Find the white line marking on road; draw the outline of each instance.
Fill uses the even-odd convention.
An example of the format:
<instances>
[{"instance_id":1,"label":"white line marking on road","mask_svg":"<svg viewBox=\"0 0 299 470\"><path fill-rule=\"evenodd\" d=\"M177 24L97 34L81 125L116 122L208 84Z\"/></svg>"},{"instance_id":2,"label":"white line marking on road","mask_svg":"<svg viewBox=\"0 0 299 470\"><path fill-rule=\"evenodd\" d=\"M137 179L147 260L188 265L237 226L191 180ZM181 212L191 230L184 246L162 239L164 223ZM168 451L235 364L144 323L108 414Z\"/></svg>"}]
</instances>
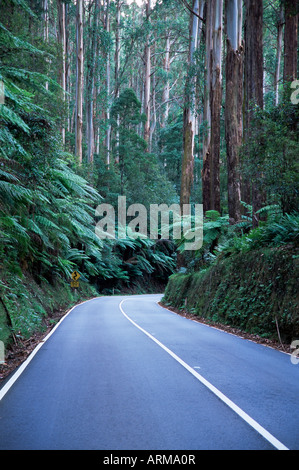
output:
<instances>
[{"instance_id":1,"label":"white line marking on road","mask_svg":"<svg viewBox=\"0 0 299 470\"><path fill-rule=\"evenodd\" d=\"M123 302L130 299L124 299L119 303L119 308L124 316L137 328L146 335L165 351L179 363L197 379L204 385L228 406L246 422L277 449L280 450L289 450L289 449L256 421L252 418L219 390L208 381L201 375L197 372L171 350L140 326L127 315L124 311L122 307Z\"/></svg>"}]
</instances>

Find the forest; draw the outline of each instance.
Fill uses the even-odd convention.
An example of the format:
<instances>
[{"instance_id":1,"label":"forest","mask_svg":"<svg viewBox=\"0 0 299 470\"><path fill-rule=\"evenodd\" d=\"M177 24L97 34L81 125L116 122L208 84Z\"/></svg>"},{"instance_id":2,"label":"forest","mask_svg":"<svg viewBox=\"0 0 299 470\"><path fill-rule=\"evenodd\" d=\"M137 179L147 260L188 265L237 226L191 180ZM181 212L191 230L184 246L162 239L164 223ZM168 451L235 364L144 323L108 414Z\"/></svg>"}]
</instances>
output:
<instances>
[{"instance_id":1,"label":"forest","mask_svg":"<svg viewBox=\"0 0 299 470\"><path fill-rule=\"evenodd\" d=\"M0 0L0 340L6 343L22 341L45 326L45 318L81 299L93 296L126 293L165 292L164 304L264 335L284 335L287 342L299 333L299 302L297 285L299 262L299 143L298 0ZM153 204L203 205L203 246L195 251L184 250L184 240L131 237L101 239L96 234L96 207L104 202L116 207L119 196L126 196L127 204L143 204L147 209ZM71 273L76 270L80 273L80 288L75 291L70 287ZM213 277L216 286L207 281Z\"/></svg>"}]
</instances>

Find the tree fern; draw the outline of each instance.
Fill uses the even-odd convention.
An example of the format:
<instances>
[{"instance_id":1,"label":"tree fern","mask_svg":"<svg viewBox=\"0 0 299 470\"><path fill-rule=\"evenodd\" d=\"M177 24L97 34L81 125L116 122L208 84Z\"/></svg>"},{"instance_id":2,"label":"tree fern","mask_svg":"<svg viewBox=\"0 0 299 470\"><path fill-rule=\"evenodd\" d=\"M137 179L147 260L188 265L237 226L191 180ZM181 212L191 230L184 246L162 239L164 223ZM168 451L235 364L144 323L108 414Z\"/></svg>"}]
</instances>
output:
<instances>
[{"instance_id":1,"label":"tree fern","mask_svg":"<svg viewBox=\"0 0 299 470\"><path fill-rule=\"evenodd\" d=\"M25 222L28 231L33 233L37 235L46 248L53 248L53 244L50 241L48 236L34 220L30 218L27 218Z\"/></svg>"},{"instance_id":2,"label":"tree fern","mask_svg":"<svg viewBox=\"0 0 299 470\"><path fill-rule=\"evenodd\" d=\"M0 217L0 225L10 237L11 243L15 245L16 243L19 245L18 248L21 252L28 250L28 246L30 242L30 237L26 229L23 225L19 223L19 218L16 216L11 216L8 215Z\"/></svg>"},{"instance_id":3,"label":"tree fern","mask_svg":"<svg viewBox=\"0 0 299 470\"><path fill-rule=\"evenodd\" d=\"M28 155L25 149L15 137L9 129L5 127L0 128L0 157L7 159L7 160L12 157L17 153L23 157L28 157Z\"/></svg>"},{"instance_id":4,"label":"tree fern","mask_svg":"<svg viewBox=\"0 0 299 470\"><path fill-rule=\"evenodd\" d=\"M19 203L28 204L32 201L32 192L28 189L16 184L5 181L0 181L0 208L9 205L13 206L15 203Z\"/></svg>"},{"instance_id":5,"label":"tree fern","mask_svg":"<svg viewBox=\"0 0 299 470\"><path fill-rule=\"evenodd\" d=\"M13 34L0 22L0 46L18 51L22 50L33 54L44 55L47 53L37 48L30 43Z\"/></svg>"}]
</instances>

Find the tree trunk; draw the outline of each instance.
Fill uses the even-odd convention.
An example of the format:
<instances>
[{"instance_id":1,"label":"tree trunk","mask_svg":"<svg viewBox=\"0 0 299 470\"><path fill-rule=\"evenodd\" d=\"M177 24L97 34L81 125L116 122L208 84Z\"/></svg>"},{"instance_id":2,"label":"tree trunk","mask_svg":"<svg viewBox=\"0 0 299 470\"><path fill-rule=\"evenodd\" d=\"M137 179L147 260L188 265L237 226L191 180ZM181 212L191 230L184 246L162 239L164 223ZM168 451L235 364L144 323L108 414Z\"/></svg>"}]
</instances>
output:
<instances>
[{"instance_id":1,"label":"tree trunk","mask_svg":"<svg viewBox=\"0 0 299 470\"><path fill-rule=\"evenodd\" d=\"M206 75L205 86L204 109L204 119L207 128L204 140L203 165L202 176L203 204L204 213L208 210L216 210L220 212L220 117L222 93L221 50L222 52L222 30L223 0L212 0L207 3L206 26Z\"/></svg>"},{"instance_id":2,"label":"tree trunk","mask_svg":"<svg viewBox=\"0 0 299 470\"><path fill-rule=\"evenodd\" d=\"M205 125L205 129L203 139L203 157L202 180L203 213L210 210L212 205L211 201L210 168L211 146L211 109L210 94L211 72L211 62L212 40L212 2L207 0L206 5L205 41L205 75L203 120Z\"/></svg>"},{"instance_id":3,"label":"tree trunk","mask_svg":"<svg viewBox=\"0 0 299 470\"><path fill-rule=\"evenodd\" d=\"M115 82L114 95L115 99L119 97L119 80L120 58L120 29L121 9L121 5L120 0L117 0L116 9L116 21L115 44L115 55L114 59L115 65ZM119 153L118 149L119 137L119 130L118 132L119 124L119 116L117 116L116 137L117 144L116 147L116 152L115 159L116 163L119 163ZM110 63L109 65L107 61L107 81L108 81L108 72L110 75L110 71L108 71L108 68L110 68ZM109 141L110 137L111 128L109 125ZM110 143L109 145L109 151L110 149ZM107 137L108 140L108 134Z\"/></svg>"},{"instance_id":4,"label":"tree trunk","mask_svg":"<svg viewBox=\"0 0 299 470\"><path fill-rule=\"evenodd\" d=\"M181 181L180 204L183 209L183 204L190 204L191 191L193 183L194 173L194 143L195 121L195 112L194 108L195 104L195 81L194 60L194 53L197 47L199 17L190 12L189 33L189 44L188 69L185 90L185 100L183 120L183 153L182 166ZM192 5L192 10L199 16L199 0L193 0Z\"/></svg>"},{"instance_id":5,"label":"tree trunk","mask_svg":"<svg viewBox=\"0 0 299 470\"><path fill-rule=\"evenodd\" d=\"M274 80L275 102L275 106L278 106L279 100L279 86L280 72L281 64L282 48L283 30L284 16L283 7L281 4L279 19L277 23L277 50L276 63Z\"/></svg>"},{"instance_id":6,"label":"tree trunk","mask_svg":"<svg viewBox=\"0 0 299 470\"><path fill-rule=\"evenodd\" d=\"M49 37L49 17L48 4L48 0L43 0L43 19L44 23L43 30L43 38L46 43L48 43ZM48 90L48 81L46 81L45 86L46 90ZM48 62L48 59L45 60Z\"/></svg>"},{"instance_id":7,"label":"tree trunk","mask_svg":"<svg viewBox=\"0 0 299 470\"><path fill-rule=\"evenodd\" d=\"M116 20L115 41L115 54L114 58L115 66L115 72L114 76L115 80L114 91L114 96L116 99L119 95L119 79L120 57L120 29L121 9L121 5L120 0L117 0L116 5Z\"/></svg>"},{"instance_id":8,"label":"tree trunk","mask_svg":"<svg viewBox=\"0 0 299 470\"><path fill-rule=\"evenodd\" d=\"M91 31L91 38L88 61L88 65L87 70L88 70L87 81L87 89L86 118L87 116L86 123L87 151L87 162L92 165L95 149L94 124L94 101L95 95L94 91L95 83L96 59L97 45L97 39L96 39L98 24L98 11L99 9L98 0L95 0L94 12L93 16L93 20L90 21Z\"/></svg>"},{"instance_id":9,"label":"tree trunk","mask_svg":"<svg viewBox=\"0 0 299 470\"><path fill-rule=\"evenodd\" d=\"M223 0L211 0L212 7L213 25L212 37L213 45L211 55L210 97L211 113L211 141L210 162L210 209L216 210L220 213L220 118L222 94L222 72L221 68L222 34Z\"/></svg>"},{"instance_id":10,"label":"tree trunk","mask_svg":"<svg viewBox=\"0 0 299 470\"><path fill-rule=\"evenodd\" d=\"M144 85L144 111L146 116L146 120L144 128L144 137L145 141L149 144L150 136L150 99L151 77L151 57L150 36L148 32L146 41L145 52L145 62ZM149 20L151 5L151 0L147 0L146 9L147 27L149 27Z\"/></svg>"},{"instance_id":11,"label":"tree trunk","mask_svg":"<svg viewBox=\"0 0 299 470\"><path fill-rule=\"evenodd\" d=\"M155 74L153 74L152 77L152 87L151 85L152 91L152 108L150 126L150 131L148 148L149 152L152 152L153 144L153 137L156 126L157 121L156 106L156 83ZM154 55L156 44L156 36L155 38L155 42L153 48L153 53ZM155 54L154 57L153 68L155 69L156 64L155 59Z\"/></svg>"},{"instance_id":12,"label":"tree trunk","mask_svg":"<svg viewBox=\"0 0 299 470\"><path fill-rule=\"evenodd\" d=\"M83 0L77 0L76 15L76 104L75 127L75 153L78 159L78 163L82 165L82 143L83 121Z\"/></svg>"},{"instance_id":13,"label":"tree trunk","mask_svg":"<svg viewBox=\"0 0 299 470\"><path fill-rule=\"evenodd\" d=\"M66 98L66 39L66 15L65 11L66 7L65 3L61 0L57 0L58 25L58 42L60 45L61 57L61 61L58 76L59 74L58 81L62 89L62 99L65 104ZM61 128L62 142L65 146L65 126L66 125L62 124Z\"/></svg>"},{"instance_id":14,"label":"tree trunk","mask_svg":"<svg viewBox=\"0 0 299 470\"><path fill-rule=\"evenodd\" d=\"M245 0L246 13L245 28L245 103L246 129L248 129L252 114L252 108L256 105L261 108L263 108L263 0Z\"/></svg>"},{"instance_id":15,"label":"tree trunk","mask_svg":"<svg viewBox=\"0 0 299 470\"><path fill-rule=\"evenodd\" d=\"M226 20L227 42L226 67L226 89L225 112L225 132L227 155L228 189L228 207L230 222L234 223L240 220L241 216L240 205L240 200L241 196L240 191L239 156L239 151L242 141L242 121L243 75L243 48L241 39L242 19L242 0L226 0Z\"/></svg>"},{"instance_id":16,"label":"tree trunk","mask_svg":"<svg viewBox=\"0 0 299 470\"><path fill-rule=\"evenodd\" d=\"M166 77L162 95L162 103L164 103L162 112L161 127L164 128L167 122L168 117L169 113L169 96L170 88L169 83L170 61L170 31L167 31L166 36L165 54L164 58L164 62L163 66Z\"/></svg>"},{"instance_id":17,"label":"tree trunk","mask_svg":"<svg viewBox=\"0 0 299 470\"><path fill-rule=\"evenodd\" d=\"M67 113L67 129L69 133L71 126L71 121L70 108L72 91L71 87L70 72L71 72L70 67L70 63L71 51L73 47L73 43L70 40L69 28L70 18L70 13L69 4L65 4L65 13L66 35L66 70L65 74L66 78L65 84L66 88Z\"/></svg>"},{"instance_id":18,"label":"tree trunk","mask_svg":"<svg viewBox=\"0 0 299 470\"><path fill-rule=\"evenodd\" d=\"M245 30L245 121L244 132L246 141L250 136L250 129L253 112L253 108L257 106L262 109L263 107L263 0L245 0L246 11ZM253 226L257 227L259 220L259 215L255 213L261 208L265 199L261 189L257 187L257 184L252 183L251 193L252 191ZM247 194L250 192L249 183L247 179ZM250 202L247 198L246 202Z\"/></svg>"},{"instance_id":19,"label":"tree trunk","mask_svg":"<svg viewBox=\"0 0 299 470\"><path fill-rule=\"evenodd\" d=\"M284 82L291 82L297 78L297 55L298 33L298 0L285 0L285 19L284 42Z\"/></svg>"}]
</instances>

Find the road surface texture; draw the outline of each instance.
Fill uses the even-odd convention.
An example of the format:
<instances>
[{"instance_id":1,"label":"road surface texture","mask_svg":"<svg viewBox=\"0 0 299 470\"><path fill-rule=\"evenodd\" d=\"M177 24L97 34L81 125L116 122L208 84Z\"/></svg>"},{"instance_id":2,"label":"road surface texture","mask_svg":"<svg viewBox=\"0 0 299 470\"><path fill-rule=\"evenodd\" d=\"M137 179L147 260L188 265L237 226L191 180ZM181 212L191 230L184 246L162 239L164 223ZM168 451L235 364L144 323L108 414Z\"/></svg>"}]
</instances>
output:
<instances>
[{"instance_id":1,"label":"road surface texture","mask_svg":"<svg viewBox=\"0 0 299 470\"><path fill-rule=\"evenodd\" d=\"M88 301L72 309L44 342L14 382L15 374L0 392L0 449L51 449L176 450L299 449L299 365L292 364L290 355L179 316L158 305L159 295L101 297Z\"/></svg>"}]
</instances>

